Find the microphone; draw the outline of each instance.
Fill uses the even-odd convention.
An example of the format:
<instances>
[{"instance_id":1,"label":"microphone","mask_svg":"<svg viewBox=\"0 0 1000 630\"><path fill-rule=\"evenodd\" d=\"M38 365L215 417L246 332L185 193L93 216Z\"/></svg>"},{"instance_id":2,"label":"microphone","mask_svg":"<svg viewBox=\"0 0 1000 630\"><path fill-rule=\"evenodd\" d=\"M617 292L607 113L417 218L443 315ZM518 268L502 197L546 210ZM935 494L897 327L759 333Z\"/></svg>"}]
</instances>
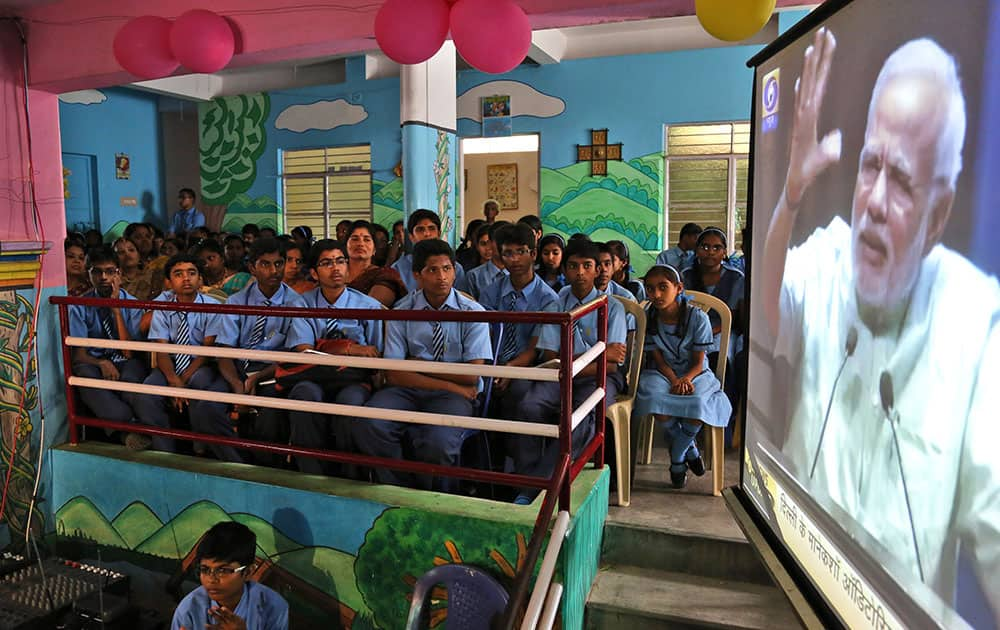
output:
<instances>
[{"instance_id":1,"label":"microphone","mask_svg":"<svg viewBox=\"0 0 1000 630\"><path fill-rule=\"evenodd\" d=\"M902 455L900 450L896 425L899 421L899 417L894 408L894 396L892 380L888 371L882 371L880 378L879 387L881 403L892 431L893 441L896 449L898 466L908 515L912 541L921 581L924 582L924 577L911 506L907 485L902 463Z\"/></svg>"},{"instance_id":2,"label":"microphone","mask_svg":"<svg viewBox=\"0 0 1000 630\"><path fill-rule=\"evenodd\" d=\"M825 413L820 435L809 476L811 480L814 475L825 434L834 398L839 382L848 360L854 353L856 349L858 341L858 333L856 327L852 325L848 330L845 346L845 354L842 361L836 376Z\"/></svg>"}]
</instances>

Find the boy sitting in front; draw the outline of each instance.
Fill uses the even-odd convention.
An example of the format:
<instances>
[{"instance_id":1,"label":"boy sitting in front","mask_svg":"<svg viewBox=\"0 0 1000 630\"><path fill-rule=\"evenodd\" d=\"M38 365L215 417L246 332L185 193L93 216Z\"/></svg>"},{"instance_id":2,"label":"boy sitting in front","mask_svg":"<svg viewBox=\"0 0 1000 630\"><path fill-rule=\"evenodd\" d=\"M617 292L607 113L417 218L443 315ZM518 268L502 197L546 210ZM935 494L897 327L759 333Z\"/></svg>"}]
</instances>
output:
<instances>
[{"instance_id":1,"label":"boy sitting in front","mask_svg":"<svg viewBox=\"0 0 1000 630\"><path fill-rule=\"evenodd\" d=\"M384 358L481 364L493 359L488 325L484 322L386 321ZM352 435L359 450L365 454L403 460L404 448L417 460L433 464L454 465L457 461L465 429L452 427L363 419L352 424ZM479 378L474 375L429 374L407 371L387 371L388 387L377 392L367 403L372 407L453 415L471 415L479 389ZM443 311L447 310L482 311L482 306L457 292L453 287L455 277L454 252L445 241L430 239L416 243L413 253L413 274L422 288L405 297L393 307L398 310ZM414 481L402 473L381 468L374 471L379 483L416 486L431 489L432 478L423 475Z\"/></svg>"},{"instance_id":2,"label":"boy sitting in front","mask_svg":"<svg viewBox=\"0 0 1000 630\"><path fill-rule=\"evenodd\" d=\"M248 578L254 570L256 551L256 536L246 525L233 521L223 521L210 528L199 542L195 562L201 585L186 596L175 610L170 630L201 630L205 628L215 628L235 630L288 630L288 604L277 592Z\"/></svg>"}]
</instances>

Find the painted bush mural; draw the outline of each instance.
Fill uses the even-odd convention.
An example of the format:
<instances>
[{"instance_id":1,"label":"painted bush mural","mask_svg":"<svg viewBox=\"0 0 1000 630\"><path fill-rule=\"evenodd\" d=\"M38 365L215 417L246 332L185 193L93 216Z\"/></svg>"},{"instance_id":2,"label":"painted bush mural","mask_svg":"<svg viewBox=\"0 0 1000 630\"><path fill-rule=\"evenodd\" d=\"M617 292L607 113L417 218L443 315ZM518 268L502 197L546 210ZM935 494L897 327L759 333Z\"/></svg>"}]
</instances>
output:
<instances>
[{"instance_id":1,"label":"painted bush mural","mask_svg":"<svg viewBox=\"0 0 1000 630\"><path fill-rule=\"evenodd\" d=\"M266 122L270 113L270 98L265 92L249 95L221 98L199 105L199 141L202 195L204 203L222 205L230 203L241 193L248 191L257 178L257 160L263 155L266 145Z\"/></svg>"},{"instance_id":2,"label":"painted bush mural","mask_svg":"<svg viewBox=\"0 0 1000 630\"><path fill-rule=\"evenodd\" d=\"M359 629L373 628L393 629L403 627L410 605L410 595L418 577L435 566L450 563L468 563L484 568L509 587L516 572L522 567L531 530L529 521L521 525L398 507L385 508L372 522L356 554L326 546L302 544L262 517L246 513L228 512L212 501L203 500L190 504L172 518L163 518L141 501L131 502L115 516L105 516L87 496L77 496L65 502L55 514L56 533L61 539L118 550L120 557L138 565L169 570L192 552L203 533L216 522L233 520L248 526L257 535L257 560L266 567L259 579L284 594L306 627L333 614L340 616L340 627ZM438 597L432 607L432 627L437 627L447 618L446 601Z\"/></svg>"}]
</instances>

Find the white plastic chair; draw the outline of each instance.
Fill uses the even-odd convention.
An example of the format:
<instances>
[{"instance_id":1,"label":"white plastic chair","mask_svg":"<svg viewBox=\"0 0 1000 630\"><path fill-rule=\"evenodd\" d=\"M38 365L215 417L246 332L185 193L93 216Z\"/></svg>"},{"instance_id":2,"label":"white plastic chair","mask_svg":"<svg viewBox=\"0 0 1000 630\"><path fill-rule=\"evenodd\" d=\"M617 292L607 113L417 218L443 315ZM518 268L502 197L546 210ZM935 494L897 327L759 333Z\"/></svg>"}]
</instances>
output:
<instances>
[{"instance_id":1,"label":"white plastic chair","mask_svg":"<svg viewBox=\"0 0 1000 630\"><path fill-rule=\"evenodd\" d=\"M690 304L707 312L713 310L717 312L721 321L719 357L715 372L720 383L724 386L732 319L731 311L725 302L707 293L692 291L686 291ZM724 428L705 425L705 448L710 454L706 467L712 470L712 487L714 496L721 496L721 491L724 484ZM642 456L638 463L651 464L654 424L653 417L649 415L642 418L639 433L639 452Z\"/></svg>"},{"instance_id":2,"label":"white plastic chair","mask_svg":"<svg viewBox=\"0 0 1000 630\"><path fill-rule=\"evenodd\" d=\"M614 295L625 307L626 312L635 318L636 328L629 350L627 369L627 390L616 397L616 402L609 406L606 413L607 420L613 428L615 436L617 491L618 506L626 506L630 505L631 464L630 421L642 363L647 324L644 308L637 303L624 297Z\"/></svg>"}]
</instances>

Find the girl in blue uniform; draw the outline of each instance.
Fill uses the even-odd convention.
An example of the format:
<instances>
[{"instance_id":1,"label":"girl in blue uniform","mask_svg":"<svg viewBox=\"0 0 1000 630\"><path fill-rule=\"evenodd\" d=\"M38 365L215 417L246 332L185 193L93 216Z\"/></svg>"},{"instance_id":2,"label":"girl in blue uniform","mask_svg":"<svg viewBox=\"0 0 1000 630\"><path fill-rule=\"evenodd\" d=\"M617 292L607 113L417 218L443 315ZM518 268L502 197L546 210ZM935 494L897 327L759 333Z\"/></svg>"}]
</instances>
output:
<instances>
[{"instance_id":1,"label":"girl in blue uniform","mask_svg":"<svg viewBox=\"0 0 1000 630\"><path fill-rule=\"evenodd\" d=\"M713 344L712 328L708 316L701 310L688 304L679 272L671 266L653 266L644 278L646 294L650 302L647 312L648 325L645 346L645 364L640 376L634 411L637 420L651 414L659 421L666 422L666 433L671 455L671 480L675 488L685 487L687 469L700 476L705 472L704 463L694 441L703 424L725 427L733 410L715 375L709 369L707 355Z\"/></svg>"}]
</instances>

